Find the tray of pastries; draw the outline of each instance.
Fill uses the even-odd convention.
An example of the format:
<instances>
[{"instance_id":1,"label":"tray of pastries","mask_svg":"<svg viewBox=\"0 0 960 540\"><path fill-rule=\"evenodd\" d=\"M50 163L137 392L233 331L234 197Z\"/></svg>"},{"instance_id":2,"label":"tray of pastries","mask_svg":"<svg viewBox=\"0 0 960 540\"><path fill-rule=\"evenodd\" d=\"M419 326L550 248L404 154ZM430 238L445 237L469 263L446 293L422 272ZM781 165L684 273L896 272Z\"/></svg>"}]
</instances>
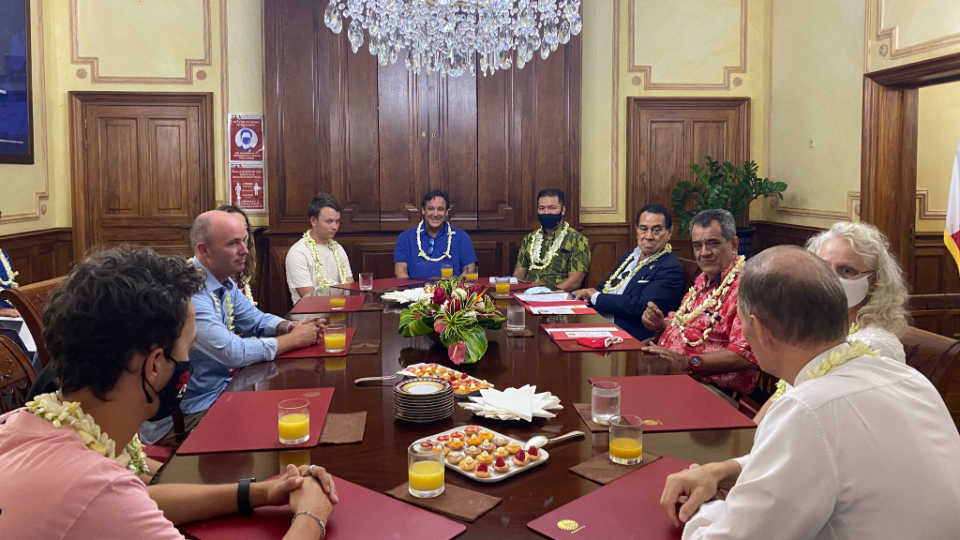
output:
<instances>
[{"instance_id":1,"label":"tray of pastries","mask_svg":"<svg viewBox=\"0 0 960 540\"><path fill-rule=\"evenodd\" d=\"M523 448L525 443L488 429L473 425L457 427L417 441L413 444L421 448L445 453L444 460L446 467L479 482L488 483L498 482L542 464L549 459L549 452L534 446Z\"/></svg>"},{"instance_id":2,"label":"tray of pastries","mask_svg":"<svg viewBox=\"0 0 960 540\"><path fill-rule=\"evenodd\" d=\"M450 382L457 396L465 396L472 393L479 394L479 390L486 388L493 388L494 385L484 380L474 378L465 373L437 364L430 364L422 363L409 366L404 369L404 376L417 377L428 377L440 379Z\"/></svg>"}]
</instances>

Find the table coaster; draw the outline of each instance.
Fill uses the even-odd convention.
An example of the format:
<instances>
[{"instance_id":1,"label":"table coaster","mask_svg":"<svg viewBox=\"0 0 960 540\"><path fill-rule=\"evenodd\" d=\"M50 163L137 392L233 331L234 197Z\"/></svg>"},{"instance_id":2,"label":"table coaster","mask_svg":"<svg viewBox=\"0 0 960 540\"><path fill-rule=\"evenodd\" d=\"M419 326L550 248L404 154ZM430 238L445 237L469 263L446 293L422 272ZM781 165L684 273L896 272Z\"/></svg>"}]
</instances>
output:
<instances>
[{"instance_id":1,"label":"table coaster","mask_svg":"<svg viewBox=\"0 0 960 540\"><path fill-rule=\"evenodd\" d=\"M319 440L319 444L346 444L362 442L365 428L366 411L362 411L351 413L328 413Z\"/></svg>"},{"instance_id":2,"label":"table coaster","mask_svg":"<svg viewBox=\"0 0 960 540\"><path fill-rule=\"evenodd\" d=\"M581 418L591 432L605 432L609 431L609 426L602 425L597 423L592 420L592 406L588 403L574 403L573 406Z\"/></svg>"},{"instance_id":3,"label":"table coaster","mask_svg":"<svg viewBox=\"0 0 960 540\"><path fill-rule=\"evenodd\" d=\"M536 336L531 330L525 328L524 330L520 331L515 331L504 328L504 331L507 337L514 338L523 338L529 337L531 338Z\"/></svg>"},{"instance_id":4,"label":"table coaster","mask_svg":"<svg viewBox=\"0 0 960 540\"><path fill-rule=\"evenodd\" d=\"M642 453L642 461L634 465L620 465L612 462L609 457L609 453L606 452L569 469L573 473L600 484L605 485L621 477L647 465L654 462L662 457L658 455L645 452Z\"/></svg>"},{"instance_id":5,"label":"table coaster","mask_svg":"<svg viewBox=\"0 0 960 540\"><path fill-rule=\"evenodd\" d=\"M429 499L414 498L408 491L408 482L398 486L385 493L390 496L413 505L472 523L499 504L502 499L463 488L447 483L444 488L444 493L437 497Z\"/></svg>"},{"instance_id":6,"label":"table coaster","mask_svg":"<svg viewBox=\"0 0 960 540\"><path fill-rule=\"evenodd\" d=\"M375 354L379 351L380 340L376 339L371 340L358 340L352 341L348 353L350 355L364 355Z\"/></svg>"}]
</instances>

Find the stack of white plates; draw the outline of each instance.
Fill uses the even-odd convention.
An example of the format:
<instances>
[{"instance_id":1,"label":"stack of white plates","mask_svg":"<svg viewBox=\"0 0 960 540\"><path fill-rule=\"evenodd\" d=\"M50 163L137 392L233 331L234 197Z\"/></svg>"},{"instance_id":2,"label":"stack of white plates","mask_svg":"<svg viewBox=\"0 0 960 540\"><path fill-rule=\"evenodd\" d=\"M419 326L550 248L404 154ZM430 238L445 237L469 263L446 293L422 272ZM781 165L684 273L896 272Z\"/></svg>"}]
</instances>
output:
<instances>
[{"instance_id":1,"label":"stack of white plates","mask_svg":"<svg viewBox=\"0 0 960 540\"><path fill-rule=\"evenodd\" d=\"M395 410L396 418L407 421L422 423L437 421L452 416L454 409L454 391L452 385L447 381L433 378L421 377L412 377L394 384Z\"/></svg>"}]
</instances>

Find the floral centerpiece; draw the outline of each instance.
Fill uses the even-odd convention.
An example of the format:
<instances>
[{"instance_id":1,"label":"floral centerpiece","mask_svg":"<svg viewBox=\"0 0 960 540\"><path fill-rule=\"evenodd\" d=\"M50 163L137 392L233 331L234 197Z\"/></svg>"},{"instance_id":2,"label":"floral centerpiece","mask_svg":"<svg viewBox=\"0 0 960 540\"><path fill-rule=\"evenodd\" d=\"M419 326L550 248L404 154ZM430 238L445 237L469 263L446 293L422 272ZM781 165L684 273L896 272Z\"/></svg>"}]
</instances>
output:
<instances>
[{"instance_id":1,"label":"floral centerpiece","mask_svg":"<svg viewBox=\"0 0 960 540\"><path fill-rule=\"evenodd\" d=\"M401 311L399 333L405 337L423 336L435 331L439 336L440 342L447 348L449 358L456 364L477 362L487 350L489 344L484 329L500 329L505 320L492 299L485 295L486 288L478 283L468 287L462 277L440 280L433 288L431 298L420 300Z\"/></svg>"}]
</instances>

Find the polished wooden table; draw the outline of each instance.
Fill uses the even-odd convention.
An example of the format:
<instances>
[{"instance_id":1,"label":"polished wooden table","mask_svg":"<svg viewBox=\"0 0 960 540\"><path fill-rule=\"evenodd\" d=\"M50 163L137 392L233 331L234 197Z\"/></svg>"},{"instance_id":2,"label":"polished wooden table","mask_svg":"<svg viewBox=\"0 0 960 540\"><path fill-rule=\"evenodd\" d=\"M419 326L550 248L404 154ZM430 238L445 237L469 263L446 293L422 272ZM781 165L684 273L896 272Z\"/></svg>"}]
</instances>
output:
<instances>
[{"instance_id":1,"label":"polished wooden table","mask_svg":"<svg viewBox=\"0 0 960 540\"><path fill-rule=\"evenodd\" d=\"M559 397L564 408L552 419L536 419L532 422L483 420L458 407L451 419L424 425L395 420L393 410L393 382L353 384L356 378L393 374L403 367L423 362L452 366L443 347L426 337L404 338L398 334L399 307L380 311L344 313L347 326L357 328L355 339L381 339L379 354L340 358L283 360L248 367L228 386L227 391L248 391L324 387L336 388L329 412L340 413L367 411L366 427L362 444L324 445L301 452L243 452L171 457L158 483L230 483L249 476L261 480L277 475L284 463L313 463L324 466L334 475L381 493L407 481L407 447L415 440L459 425L478 424L523 440L539 434L554 437L577 429L588 435L549 446L549 463L499 483L481 484L454 473L446 474L446 482L501 498L504 502L468 526L461 539L543 538L526 527L528 522L597 488L598 484L569 472L569 468L607 451L608 433L590 433L572 405L591 401L589 377L678 374L662 358L633 351L606 353L563 353L539 326L542 318L526 313L526 327L536 332L534 338L508 338L503 331L488 331L489 349L479 363L457 367L473 376L488 380L500 389L532 384ZM644 450L702 464L748 454L753 444L754 429L644 434ZM565 316L566 322L600 322L604 319L594 316Z\"/></svg>"}]
</instances>

